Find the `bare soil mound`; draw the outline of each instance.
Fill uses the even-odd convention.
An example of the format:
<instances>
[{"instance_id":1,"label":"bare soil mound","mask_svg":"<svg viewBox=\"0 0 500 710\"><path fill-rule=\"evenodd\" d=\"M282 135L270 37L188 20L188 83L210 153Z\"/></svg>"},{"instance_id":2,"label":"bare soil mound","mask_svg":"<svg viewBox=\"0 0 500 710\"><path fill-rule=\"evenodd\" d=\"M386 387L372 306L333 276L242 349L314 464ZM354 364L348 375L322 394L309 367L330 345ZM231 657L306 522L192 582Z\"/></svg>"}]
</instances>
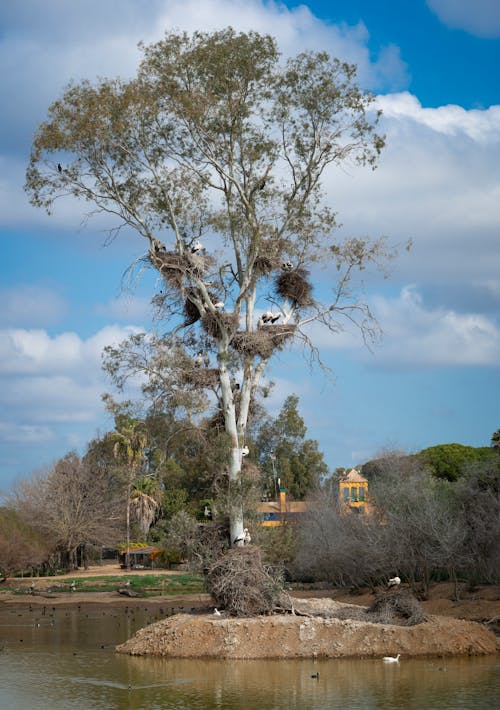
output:
<instances>
[{"instance_id":1,"label":"bare soil mound","mask_svg":"<svg viewBox=\"0 0 500 710\"><path fill-rule=\"evenodd\" d=\"M132 655L195 658L258 659L268 658L326 658L347 657L368 658L399 654L403 657L495 654L499 650L496 636L484 626L476 622L433 616L428 617L424 622L411 626L375 623L338 617L347 605L327 599L316 599L308 605L302 599L300 603L300 613L309 615L286 614L248 618L230 618L225 616L180 614L157 622L140 630L128 641L116 648L118 652ZM311 615L319 609L324 616ZM327 616L328 609L334 616Z\"/></svg>"}]
</instances>

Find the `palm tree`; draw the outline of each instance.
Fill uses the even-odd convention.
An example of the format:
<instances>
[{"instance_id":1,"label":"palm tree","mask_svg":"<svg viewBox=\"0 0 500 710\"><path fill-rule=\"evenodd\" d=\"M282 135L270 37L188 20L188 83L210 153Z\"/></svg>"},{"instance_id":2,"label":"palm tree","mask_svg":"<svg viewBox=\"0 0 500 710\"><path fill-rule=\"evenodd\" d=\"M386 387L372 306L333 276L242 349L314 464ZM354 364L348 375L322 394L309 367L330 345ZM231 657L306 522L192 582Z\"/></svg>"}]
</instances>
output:
<instances>
[{"instance_id":1,"label":"palm tree","mask_svg":"<svg viewBox=\"0 0 500 710\"><path fill-rule=\"evenodd\" d=\"M115 459L123 461L128 469L126 515L126 568L130 571L130 518L131 496L132 486L138 471L143 461L144 453L148 440L148 435L143 422L132 418L126 415L117 415L116 420L115 431L112 438L114 439L113 454Z\"/></svg>"},{"instance_id":2,"label":"palm tree","mask_svg":"<svg viewBox=\"0 0 500 710\"><path fill-rule=\"evenodd\" d=\"M153 522L157 511L160 505L159 501L160 493L158 482L150 477L142 477L134 486L131 492L130 501L130 505L137 520L142 533L146 537Z\"/></svg>"}]
</instances>

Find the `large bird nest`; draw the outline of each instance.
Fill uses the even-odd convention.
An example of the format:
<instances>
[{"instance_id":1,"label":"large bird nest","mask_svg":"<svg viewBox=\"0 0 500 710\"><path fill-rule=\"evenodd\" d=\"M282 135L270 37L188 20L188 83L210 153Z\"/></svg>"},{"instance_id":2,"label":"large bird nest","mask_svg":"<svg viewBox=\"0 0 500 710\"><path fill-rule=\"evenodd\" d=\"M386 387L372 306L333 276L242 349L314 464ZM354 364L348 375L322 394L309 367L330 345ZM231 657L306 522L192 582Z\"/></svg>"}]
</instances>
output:
<instances>
[{"instance_id":1,"label":"large bird nest","mask_svg":"<svg viewBox=\"0 0 500 710\"><path fill-rule=\"evenodd\" d=\"M278 604L283 588L283 581L281 575L276 573L273 569L263 564L260 548L251 545L247 547L231 549L214 563L208 570L206 582L208 592L212 595L215 605L223 609L232 616L252 616L271 613Z\"/></svg>"},{"instance_id":2,"label":"large bird nest","mask_svg":"<svg viewBox=\"0 0 500 710\"><path fill-rule=\"evenodd\" d=\"M184 326L188 326L194 324L200 319L201 315L199 310L196 304L188 297L187 297L184 303L184 313L185 315Z\"/></svg>"},{"instance_id":3,"label":"large bird nest","mask_svg":"<svg viewBox=\"0 0 500 710\"><path fill-rule=\"evenodd\" d=\"M223 313L219 311L215 313L207 311L203 316L201 320L202 325L207 334L216 339L218 339L222 336L224 331L231 334L237 330L239 325L239 316L235 313Z\"/></svg>"},{"instance_id":4,"label":"large bird nest","mask_svg":"<svg viewBox=\"0 0 500 710\"><path fill-rule=\"evenodd\" d=\"M289 339L293 337L297 326L290 324L282 325L267 325L262 327L255 331L249 332L242 331L236 333L233 337L232 343L235 350L244 355L253 356L258 356L265 359L271 356L275 350L282 348Z\"/></svg>"},{"instance_id":5,"label":"large bird nest","mask_svg":"<svg viewBox=\"0 0 500 710\"><path fill-rule=\"evenodd\" d=\"M222 412L219 410L211 416L206 422L207 429L215 431L218 434L225 432L225 420Z\"/></svg>"},{"instance_id":6,"label":"large bird nest","mask_svg":"<svg viewBox=\"0 0 500 710\"><path fill-rule=\"evenodd\" d=\"M279 267L281 261L280 257L283 252L283 241L275 237L262 239L260 243L258 256L255 258L254 267L255 271L263 275L267 275Z\"/></svg>"},{"instance_id":7,"label":"large bird nest","mask_svg":"<svg viewBox=\"0 0 500 710\"><path fill-rule=\"evenodd\" d=\"M152 249L149 253L149 258L151 263L162 275L168 284L178 290L182 289L185 279L188 275L203 276L214 262L213 257L187 252L180 254L170 251Z\"/></svg>"},{"instance_id":8,"label":"large bird nest","mask_svg":"<svg viewBox=\"0 0 500 710\"><path fill-rule=\"evenodd\" d=\"M276 279L276 289L278 294L283 298L287 298L294 302L298 307L305 307L313 304L312 291L312 286L308 280L309 272L301 267L290 271L283 271Z\"/></svg>"},{"instance_id":9,"label":"large bird nest","mask_svg":"<svg viewBox=\"0 0 500 710\"><path fill-rule=\"evenodd\" d=\"M185 372L183 376L185 383L196 387L215 387L219 381L219 369L205 368L198 368Z\"/></svg>"}]
</instances>

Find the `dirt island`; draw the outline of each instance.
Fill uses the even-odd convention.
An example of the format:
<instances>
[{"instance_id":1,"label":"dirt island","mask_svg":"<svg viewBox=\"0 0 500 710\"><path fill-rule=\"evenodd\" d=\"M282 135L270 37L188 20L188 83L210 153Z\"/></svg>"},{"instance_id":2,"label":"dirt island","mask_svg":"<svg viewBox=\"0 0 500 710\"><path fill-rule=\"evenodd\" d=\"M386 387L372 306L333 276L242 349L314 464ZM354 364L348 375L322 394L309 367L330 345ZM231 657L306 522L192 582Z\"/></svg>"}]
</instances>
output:
<instances>
[{"instance_id":1,"label":"dirt island","mask_svg":"<svg viewBox=\"0 0 500 710\"><path fill-rule=\"evenodd\" d=\"M138 606L165 611L165 618L138 631L136 635L116 649L120 652L134 655L184 657L249 658L351 657L367 658L402 653L402 657L494 654L500 651L500 586L482 585L473 591L462 586L457 599L455 585L443 583L432 585L428 598L420 603L426 620L413 626L373 623L363 621L363 611L373 603L374 594L369 590L354 594L345 589L290 589L296 613L280 614L251 618L230 618L223 613L220 617L213 614L213 602L208 594L159 595L135 599L122 596L116 591L91 592L79 591L63 594L53 594L48 592L55 578L36 578L37 594L19 594L0 587L0 604L20 609L48 604L58 607L98 607L111 613L120 608ZM71 579L108 574L127 575L118 567L107 566L74 572L66 577ZM16 588L24 584L28 593L30 580L15 580ZM314 616L318 609L323 609L324 617ZM165 572L165 578L176 576L171 572ZM333 614L340 616L357 618L333 618Z\"/></svg>"},{"instance_id":2,"label":"dirt island","mask_svg":"<svg viewBox=\"0 0 500 710\"><path fill-rule=\"evenodd\" d=\"M179 614L159 621L139 630L131 639L117 647L117 652L133 655L193 658L246 659L335 658L346 657L369 658L400 655L404 657L495 654L500 649L500 645L494 633L481 623L455 618L429 615L419 624L410 626L375 623L359 619L365 608L324 598L311 600L295 600L295 613L242 618L211 614Z\"/></svg>"}]
</instances>

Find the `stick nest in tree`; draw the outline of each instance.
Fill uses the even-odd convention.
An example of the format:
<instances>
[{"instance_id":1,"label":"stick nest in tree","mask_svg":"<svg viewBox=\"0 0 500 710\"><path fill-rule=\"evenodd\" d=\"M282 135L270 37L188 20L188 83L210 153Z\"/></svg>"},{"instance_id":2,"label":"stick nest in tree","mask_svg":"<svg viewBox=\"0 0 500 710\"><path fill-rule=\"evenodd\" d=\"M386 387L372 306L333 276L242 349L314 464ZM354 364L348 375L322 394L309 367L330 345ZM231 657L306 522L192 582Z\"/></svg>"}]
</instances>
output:
<instances>
[{"instance_id":1,"label":"stick nest in tree","mask_svg":"<svg viewBox=\"0 0 500 710\"><path fill-rule=\"evenodd\" d=\"M213 258L209 256L189 253L179 254L176 252L155 249L149 251L149 258L151 263L164 277L168 284L178 290L182 289L185 280L188 275L193 275L200 276L204 275L214 262Z\"/></svg>"},{"instance_id":2,"label":"stick nest in tree","mask_svg":"<svg viewBox=\"0 0 500 710\"><path fill-rule=\"evenodd\" d=\"M275 238L262 239L260 244L259 251L254 263L254 270L263 275L267 275L279 267L281 261L280 256L283 250L283 241Z\"/></svg>"},{"instance_id":3,"label":"stick nest in tree","mask_svg":"<svg viewBox=\"0 0 500 710\"><path fill-rule=\"evenodd\" d=\"M378 593L372 605L368 610L368 614L373 614L377 616L377 622L382 623L395 624L409 626L416 625L425 621L425 616L422 608L419 602L409 589L398 590Z\"/></svg>"},{"instance_id":4,"label":"stick nest in tree","mask_svg":"<svg viewBox=\"0 0 500 710\"><path fill-rule=\"evenodd\" d=\"M184 373L184 381L188 384L197 387L213 387L217 385L219 381L219 369L205 368L197 368L192 370L191 370Z\"/></svg>"},{"instance_id":5,"label":"stick nest in tree","mask_svg":"<svg viewBox=\"0 0 500 710\"><path fill-rule=\"evenodd\" d=\"M206 428L210 430L214 430L218 434L225 432L225 420L222 411L218 411L210 417L206 422Z\"/></svg>"},{"instance_id":6,"label":"stick nest in tree","mask_svg":"<svg viewBox=\"0 0 500 710\"><path fill-rule=\"evenodd\" d=\"M203 316L201 320L202 325L207 334L216 339L220 338L224 332L229 332L230 334L236 331L239 326L239 316L235 313L220 313L222 312L212 313L207 311Z\"/></svg>"},{"instance_id":7,"label":"stick nest in tree","mask_svg":"<svg viewBox=\"0 0 500 710\"><path fill-rule=\"evenodd\" d=\"M231 616L252 616L271 613L278 604L283 588L283 581L281 576L263 564L260 549L253 546L234 548L229 551L209 568L207 576L207 588L214 600L215 605L226 610Z\"/></svg>"},{"instance_id":8,"label":"stick nest in tree","mask_svg":"<svg viewBox=\"0 0 500 710\"><path fill-rule=\"evenodd\" d=\"M234 349L242 354L252 356L258 356L265 359L271 356L275 350L281 349L285 344L288 339L292 338L296 330L296 326L289 324L283 325L266 325L253 332L239 332L234 334L232 342Z\"/></svg>"},{"instance_id":9,"label":"stick nest in tree","mask_svg":"<svg viewBox=\"0 0 500 710\"><path fill-rule=\"evenodd\" d=\"M198 308L195 303L194 304L190 298L186 298L184 305L185 320L183 325L186 327L193 324L199 320L201 316Z\"/></svg>"},{"instance_id":10,"label":"stick nest in tree","mask_svg":"<svg viewBox=\"0 0 500 710\"><path fill-rule=\"evenodd\" d=\"M309 273L304 269L298 268L294 270L282 272L276 279L276 288L277 292L281 297L291 299L298 307L305 307L313 304L312 291L312 286L308 279Z\"/></svg>"}]
</instances>

